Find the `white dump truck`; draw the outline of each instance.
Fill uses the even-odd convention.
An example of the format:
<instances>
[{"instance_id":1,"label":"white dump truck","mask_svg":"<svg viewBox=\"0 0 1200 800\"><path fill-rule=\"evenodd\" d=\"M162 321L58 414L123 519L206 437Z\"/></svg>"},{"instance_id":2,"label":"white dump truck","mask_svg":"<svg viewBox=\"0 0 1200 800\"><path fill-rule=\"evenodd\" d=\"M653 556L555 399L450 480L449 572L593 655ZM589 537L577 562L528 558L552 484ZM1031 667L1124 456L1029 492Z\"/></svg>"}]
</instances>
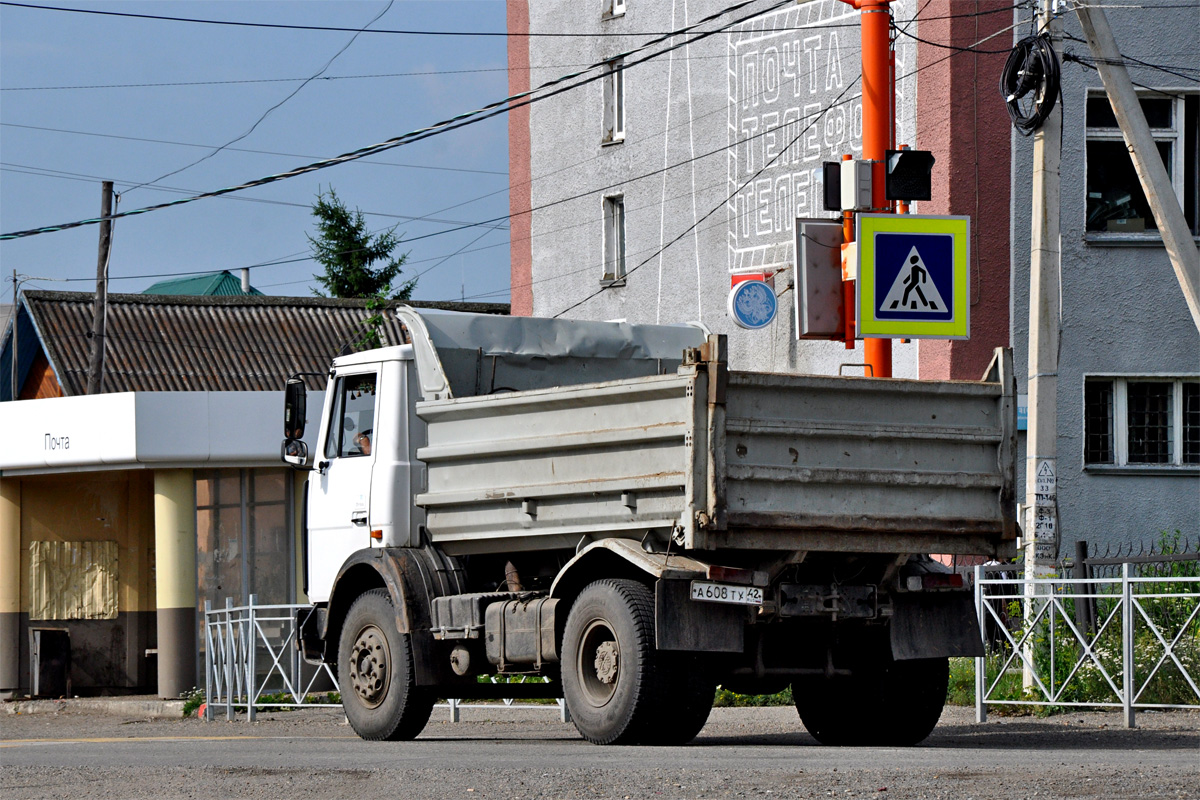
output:
<instances>
[{"instance_id":1,"label":"white dump truck","mask_svg":"<svg viewBox=\"0 0 1200 800\"><path fill-rule=\"evenodd\" d=\"M309 471L304 493L305 583L312 607L299 613L299 645L307 660L334 665L347 718L363 739L415 738L440 698L563 697L579 733L594 743L681 744L694 738L708 718L717 684L737 693L775 693L791 685L800 720L824 744L914 744L930 734L943 708L949 656L982 654L979 626L961 579L925 553L1012 555L1017 534L1014 497L1016 410L1010 352L1000 350L981 381L924 381L738 372L727 365L725 339L695 326L658 326L460 314L399 308L406 344L337 357L330 370L319 430L305 442L305 384L297 376L286 387L284 461ZM492 682L491 677L524 675L544 681Z\"/></svg>"}]
</instances>

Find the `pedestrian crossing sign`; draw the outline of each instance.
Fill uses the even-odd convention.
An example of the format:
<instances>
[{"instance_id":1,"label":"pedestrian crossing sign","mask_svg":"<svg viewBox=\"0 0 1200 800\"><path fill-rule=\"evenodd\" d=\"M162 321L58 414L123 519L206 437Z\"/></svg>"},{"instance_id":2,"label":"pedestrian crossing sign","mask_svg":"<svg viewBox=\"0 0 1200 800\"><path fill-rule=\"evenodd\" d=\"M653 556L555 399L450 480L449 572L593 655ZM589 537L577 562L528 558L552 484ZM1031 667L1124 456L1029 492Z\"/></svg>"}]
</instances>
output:
<instances>
[{"instance_id":1,"label":"pedestrian crossing sign","mask_svg":"<svg viewBox=\"0 0 1200 800\"><path fill-rule=\"evenodd\" d=\"M856 234L859 255L857 289L857 333L860 338L922 338L969 339L970 217L881 214L861 214L857 217Z\"/></svg>"}]
</instances>

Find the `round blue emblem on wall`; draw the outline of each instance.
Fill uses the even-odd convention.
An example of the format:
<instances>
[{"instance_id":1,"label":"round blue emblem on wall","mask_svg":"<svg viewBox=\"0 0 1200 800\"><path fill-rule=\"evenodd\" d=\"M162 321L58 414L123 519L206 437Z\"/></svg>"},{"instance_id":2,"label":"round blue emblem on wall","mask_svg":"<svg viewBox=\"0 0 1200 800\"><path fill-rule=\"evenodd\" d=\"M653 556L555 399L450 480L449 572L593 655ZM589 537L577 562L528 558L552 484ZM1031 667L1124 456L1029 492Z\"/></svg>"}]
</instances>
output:
<instances>
[{"instance_id":1,"label":"round blue emblem on wall","mask_svg":"<svg viewBox=\"0 0 1200 800\"><path fill-rule=\"evenodd\" d=\"M776 297L770 286L761 280L746 280L731 288L728 304L728 312L738 326L748 329L760 329L770 324L776 316L778 306Z\"/></svg>"}]
</instances>

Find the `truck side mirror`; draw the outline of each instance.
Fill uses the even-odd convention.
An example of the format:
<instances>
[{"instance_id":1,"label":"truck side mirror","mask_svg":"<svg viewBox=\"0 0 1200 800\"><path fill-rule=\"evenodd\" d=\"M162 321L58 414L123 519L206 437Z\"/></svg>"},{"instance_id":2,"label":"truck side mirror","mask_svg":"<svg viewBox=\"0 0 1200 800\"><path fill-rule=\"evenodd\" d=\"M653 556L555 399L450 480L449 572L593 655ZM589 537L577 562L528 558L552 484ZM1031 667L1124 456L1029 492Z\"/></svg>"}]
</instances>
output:
<instances>
[{"instance_id":1,"label":"truck side mirror","mask_svg":"<svg viewBox=\"0 0 1200 800\"><path fill-rule=\"evenodd\" d=\"M298 440L303 438L306 419L306 388L302 379L292 378L287 381L285 388L285 440Z\"/></svg>"},{"instance_id":2,"label":"truck side mirror","mask_svg":"<svg viewBox=\"0 0 1200 800\"><path fill-rule=\"evenodd\" d=\"M281 459L285 462L296 467L306 467L310 466L310 456L307 445L304 441L293 439L285 439L281 446Z\"/></svg>"}]
</instances>

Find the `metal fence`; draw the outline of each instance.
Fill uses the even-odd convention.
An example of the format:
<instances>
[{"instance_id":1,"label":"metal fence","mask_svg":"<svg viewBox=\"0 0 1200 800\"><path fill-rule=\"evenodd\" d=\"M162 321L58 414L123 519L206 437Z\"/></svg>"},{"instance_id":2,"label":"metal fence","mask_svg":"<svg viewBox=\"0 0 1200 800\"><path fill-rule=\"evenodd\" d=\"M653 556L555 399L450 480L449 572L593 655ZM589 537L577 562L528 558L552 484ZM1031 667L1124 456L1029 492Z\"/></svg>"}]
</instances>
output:
<instances>
[{"instance_id":1,"label":"metal fence","mask_svg":"<svg viewBox=\"0 0 1200 800\"><path fill-rule=\"evenodd\" d=\"M214 610L209 602L205 603L205 719L214 720L217 708L222 708L228 720L233 720L238 709L245 711L249 720L254 721L257 710L270 707L340 707L340 704L311 702L310 696L316 686L337 685L328 664L314 667L305 663L297 647L296 611L309 606L282 604L259 605L256 595L250 595L248 606L234 606L232 599L227 599L224 608ZM264 701L264 695L274 695Z\"/></svg>"},{"instance_id":2,"label":"metal fence","mask_svg":"<svg viewBox=\"0 0 1200 800\"><path fill-rule=\"evenodd\" d=\"M245 712L248 720L254 722L257 711L269 708L304 708L323 707L340 708L342 704L315 700L312 694L336 686L336 679L328 665L313 666L304 661L297 646L296 611L311 606L294 604L258 605L256 595L250 595L248 606L236 606L227 598L225 608L213 609L210 603L205 603L205 720L215 719L219 709L229 721L235 719L238 711ZM556 709L564 722L570 721L570 716L564 701L560 698L553 704L529 704L508 699L501 701L505 707ZM457 699L449 699L436 707L449 708L450 722L459 722L462 708L493 707L465 703ZM528 680L523 675L518 682Z\"/></svg>"},{"instance_id":3,"label":"metal fence","mask_svg":"<svg viewBox=\"0 0 1200 800\"><path fill-rule=\"evenodd\" d=\"M1139 575L1135 564L1123 563L1119 577L1031 578L1004 571L1012 566L975 566L975 602L982 635L988 646L988 655L975 660L976 720L985 721L989 705L1121 707L1126 727L1133 727L1135 709L1200 708L1200 579L1189 563L1185 569L1157 570L1161 574Z\"/></svg>"}]
</instances>

